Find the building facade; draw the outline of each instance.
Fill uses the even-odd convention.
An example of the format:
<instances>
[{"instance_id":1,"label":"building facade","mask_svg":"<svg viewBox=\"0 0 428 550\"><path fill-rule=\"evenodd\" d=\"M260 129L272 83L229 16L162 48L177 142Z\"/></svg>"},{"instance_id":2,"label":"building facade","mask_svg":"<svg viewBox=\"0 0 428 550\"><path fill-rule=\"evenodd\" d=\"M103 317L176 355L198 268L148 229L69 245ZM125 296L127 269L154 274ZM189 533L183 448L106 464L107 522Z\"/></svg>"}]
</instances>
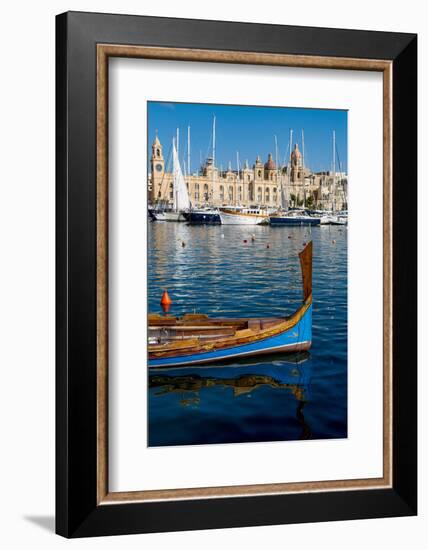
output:
<instances>
[{"instance_id":1,"label":"building facade","mask_svg":"<svg viewBox=\"0 0 428 550\"><path fill-rule=\"evenodd\" d=\"M330 210L342 210L347 208L347 178L345 174L333 174L332 172L314 173L304 166L301 151L296 143L290 156L289 165L277 167L270 153L264 164L259 155L250 169L247 160L241 170L232 170L231 166L226 170L222 170L215 166L212 158L208 158L199 172L185 176L191 203L196 208L207 206L221 207L228 206L259 206L275 210L285 206L302 206ZM174 195L173 174L167 170L161 142L157 136L152 145L148 183L149 199L151 203L172 204Z\"/></svg>"}]
</instances>

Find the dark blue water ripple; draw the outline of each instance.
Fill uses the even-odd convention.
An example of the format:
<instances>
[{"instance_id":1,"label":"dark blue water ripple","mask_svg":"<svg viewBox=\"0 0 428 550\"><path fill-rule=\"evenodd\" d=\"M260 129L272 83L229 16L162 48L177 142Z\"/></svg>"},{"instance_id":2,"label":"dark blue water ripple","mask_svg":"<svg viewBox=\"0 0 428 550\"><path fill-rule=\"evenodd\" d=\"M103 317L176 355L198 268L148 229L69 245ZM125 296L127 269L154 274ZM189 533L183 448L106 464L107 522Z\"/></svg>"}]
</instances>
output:
<instances>
[{"instance_id":1,"label":"dark blue water ripple","mask_svg":"<svg viewBox=\"0 0 428 550\"><path fill-rule=\"evenodd\" d=\"M287 228L224 226L190 226L180 223L149 223L148 283L149 312L162 312L159 304L163 289L167 289L174 302L170 314L177 315L190 312L204 313L214 316L279 316L292 313L302 302L302 285L298 253L309 240L313 240L313 344L309 355L278 355L255 359L243 359L232 365L159 370L149 375L149 446L308 439L342 438L347 436L347 228L331 226L309 228L299 227Z\"/></svg>"}]
</instances>

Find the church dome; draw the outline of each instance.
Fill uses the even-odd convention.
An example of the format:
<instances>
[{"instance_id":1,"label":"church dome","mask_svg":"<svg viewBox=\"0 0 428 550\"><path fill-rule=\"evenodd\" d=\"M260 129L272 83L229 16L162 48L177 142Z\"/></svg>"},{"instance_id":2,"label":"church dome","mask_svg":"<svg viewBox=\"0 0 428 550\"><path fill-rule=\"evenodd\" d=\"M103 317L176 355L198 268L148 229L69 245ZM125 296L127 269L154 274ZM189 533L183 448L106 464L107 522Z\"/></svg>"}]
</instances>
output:
<instances>
[{"instance_id":1,"label":"church dome","mask_svg":"<svg viewBox=\"0 0 428 550\"><path fill-rule=\"evenodd\" d=\"M291 156L297 159L300 159L302 156L300 151L298 147L298 144L296 143L292 152Z\"/></svg>"},{"instance_id":2,"label":"church dome","mask_svg":"<svg viewBox=\"0 0 428 550\"><path fill-rule=\"evenodd\" d=\"M275 170L276 168L275 162L273 161L271 152L269 153L267 162L266 162L264 166L266 170Z\"/></svg>"}]
</instances>

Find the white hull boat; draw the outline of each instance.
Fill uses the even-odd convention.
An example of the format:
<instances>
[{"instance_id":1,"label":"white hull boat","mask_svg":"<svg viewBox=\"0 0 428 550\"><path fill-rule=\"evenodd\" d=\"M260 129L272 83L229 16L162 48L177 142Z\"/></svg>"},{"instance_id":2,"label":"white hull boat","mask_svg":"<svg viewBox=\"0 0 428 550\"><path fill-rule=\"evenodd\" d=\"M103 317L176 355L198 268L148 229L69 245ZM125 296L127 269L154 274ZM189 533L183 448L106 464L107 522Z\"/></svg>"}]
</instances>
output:
<instances>
[{"instance_id":1,"label":"white hull boat","mask_svg":"<svg viewBox=\"0 0 428 550\"><path fill-rule=\"evenodd\" d=\"M320 225L328 225L332 224L335 218L334 216L330 215L321 215L320 220Z\"/></svg>"},{"instance_id":2,"label":"white hull boat","mask_svg":"<svg viewBox=\"0 0 428 550\"><path fill-rule=\"evenodd\" d=\"M347 225L347 216L345 215L334 215L329 214L331 215L322 215L320 219L320 224L323 225Z\"/></svg>"},{"instance_id":3,"label":"white hull boat","mask_svg":"<svg viewBox=\"0 0 428 550\"><path fill-rule=\"evenodd\" d=\"M179 222L185 222L186 218L183 212L167 211L160 211L156 212L156 211L152 213L152 215L156 221Z\"/></svg>"},{"instance_id":4,"label":"white hull boat","mask_svg":"<svg viewBox=\"0 0 428 550\"><path fill-rule=\"evenodd\" d=\"M347 217L343 216L338 216L331 222L331 225L347 225L348 223Z\"/></svg>"},{"instance_id":5,"label":"white hull boat","mask_svg":"<svg viewBox=\"0 0 428 550\"><path fill-rule=\"evenodd\" d=\"M220 215L221 223L224 225L258 225L263 224L268 222L269 216L265 214L258 211L253 211L245 209L246 210L221 210Z\"/></svg>"}]
</instances>

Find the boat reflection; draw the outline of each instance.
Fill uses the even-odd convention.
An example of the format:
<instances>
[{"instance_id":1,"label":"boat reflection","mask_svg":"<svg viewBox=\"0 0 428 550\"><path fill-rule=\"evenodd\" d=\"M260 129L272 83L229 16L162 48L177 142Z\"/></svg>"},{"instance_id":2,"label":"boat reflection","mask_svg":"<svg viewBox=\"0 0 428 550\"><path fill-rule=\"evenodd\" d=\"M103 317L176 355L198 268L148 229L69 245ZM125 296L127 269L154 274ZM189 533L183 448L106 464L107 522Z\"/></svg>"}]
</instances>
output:
<instances>
[{"instance_id":1,"label":"boat reflection","mask_svg":"<svg viewBox=\"0 0 428 550\"><path fill-rule=\"evenodd\" d=\"M158 398L170 394L175 393L180 396L179 404L183 407L197 408L201 403L201 390L213 388L231 388L234 399L249 395L259 389L266 386L274 390L285 391L296 400L296 418L302 429L299 439L311 439L311 429L304 416L304 407L310 400L310 386L311 370L310 353L304 352L295 354L275 355L267 359L267 363L262 363L256 357L244 359L237 361L226 369L218 366L206 366L172 369L152 369L148 378L148 384L153 396Z\"/></svg>"}]
</instances>

